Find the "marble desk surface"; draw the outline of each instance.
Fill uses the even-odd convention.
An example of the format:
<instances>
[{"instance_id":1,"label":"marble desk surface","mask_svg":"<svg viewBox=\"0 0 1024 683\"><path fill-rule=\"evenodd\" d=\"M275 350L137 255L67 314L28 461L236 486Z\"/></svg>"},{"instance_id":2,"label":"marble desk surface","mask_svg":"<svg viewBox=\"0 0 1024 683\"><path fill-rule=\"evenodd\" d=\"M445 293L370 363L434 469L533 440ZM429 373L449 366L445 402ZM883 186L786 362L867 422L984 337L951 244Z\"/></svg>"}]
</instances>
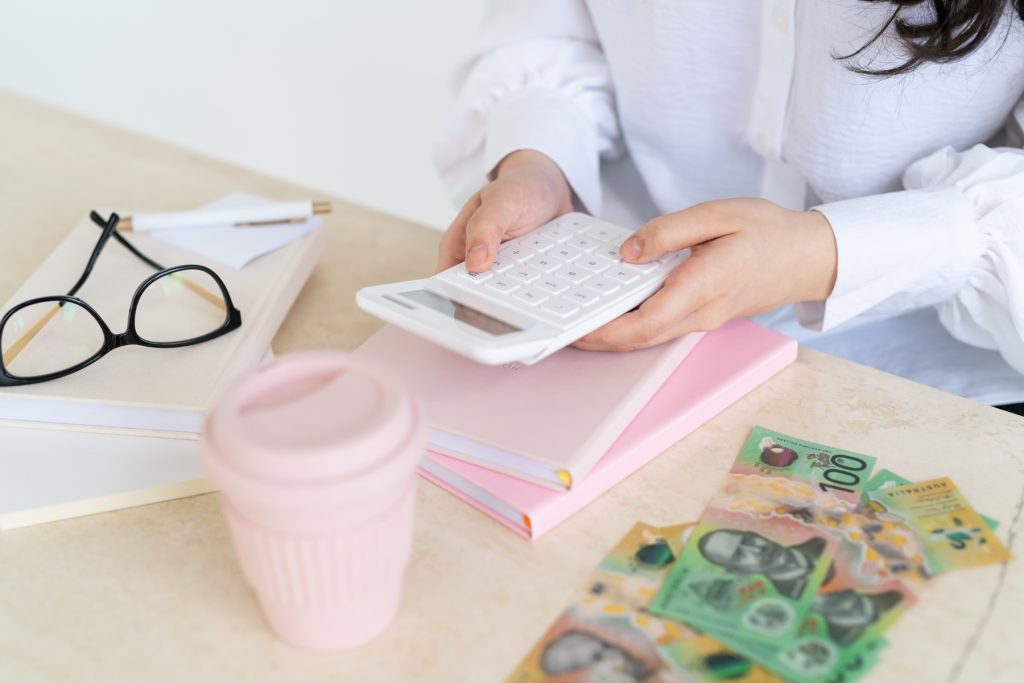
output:
<instances>
[{"instance_id":1,"label":"marble desk surface","mask_svg":"<svg viewBox=\"0 0 1024 683\"><path fill-rule=\"evenodd\" d=\"M266 629L253 596L242 579L213 494L5 532L0 537L0 681L72 680L105 681L498 681L508 674L583 582L592 568L636 520L665 524L697 519L754 424L879 457L880 464L915 480L948 474L983 513L1002 521L998 534L1019 556L1024 500L1024 419L803 348L799 360L538 542L529 543L425 481L419 484L414 548L398 619L382 637L356 650L336 655L308 654L276 641ZM143 206L162 211L195 206L238 189L275 199L320 198L322 194L8 94L0 93L0 296L3 301L83 215L93 206ZM1024 564L1019 560L938 578L923 599L887 636L892 642L869 681L1024 681ZM353 349L380 325L355 307L353 293L366 284L428 275L435 258L438 233L335 198L323 257L273 342L276 353L306 348Z\"/></svg>"}]
</instances>

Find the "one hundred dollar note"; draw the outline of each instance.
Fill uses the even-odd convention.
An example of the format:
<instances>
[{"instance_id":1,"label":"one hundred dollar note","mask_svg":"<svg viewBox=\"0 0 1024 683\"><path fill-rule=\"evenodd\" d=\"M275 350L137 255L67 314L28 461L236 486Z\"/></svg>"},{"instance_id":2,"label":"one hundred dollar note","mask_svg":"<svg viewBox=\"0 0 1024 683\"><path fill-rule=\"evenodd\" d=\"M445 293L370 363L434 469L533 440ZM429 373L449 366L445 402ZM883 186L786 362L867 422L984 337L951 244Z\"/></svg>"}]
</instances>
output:
<instances>
[{"instance_id":1,"label":"one hundred dollar note","mask_svg":"<svg viewBox=\"0 0 1024 683\"><path fill-rule=\"evenodd\" d=\"M923 548L924 562L923 573L932 576L954 570L1007 561L1012 556L981 517L966 500L949 478L944 477L931 480L875 490L869 494L874 509L880 520L910 526Z\"/></svg>"},{"instance_id":2,"label":"one hundred dollar note","mask_svg":"<svg viewBox=\"0 0 1024 683\"><path fill-rule=\"evenodd\" d=\"M808 442L758 427L752 431L728 475L726 483L716 494L651 606L651 611L661 616L676 619L721 638L728 637L734 642L770 644L791 643L796 639L826 579L841 538L823 524L816 510L855 509L874 465L875 458Z\"/></svg>"},{"instance_id":3,"label":"one hundred dollar note","mask_svg":"<svg viewBox=\"0 0 1024 683\"><path fill-rule=\"evenodd\" d=\"M646 609L662 580L678 557L693 523L660 528L638 523L607 556L588 581L586 591L561 614L507 679L507 683L539 683L546 680L564 683L630 683L707 683L724 680L746 683L782 683L780 678L709 636L700 634L684 625L649 614Z\"/></svg>"}]
</instances>

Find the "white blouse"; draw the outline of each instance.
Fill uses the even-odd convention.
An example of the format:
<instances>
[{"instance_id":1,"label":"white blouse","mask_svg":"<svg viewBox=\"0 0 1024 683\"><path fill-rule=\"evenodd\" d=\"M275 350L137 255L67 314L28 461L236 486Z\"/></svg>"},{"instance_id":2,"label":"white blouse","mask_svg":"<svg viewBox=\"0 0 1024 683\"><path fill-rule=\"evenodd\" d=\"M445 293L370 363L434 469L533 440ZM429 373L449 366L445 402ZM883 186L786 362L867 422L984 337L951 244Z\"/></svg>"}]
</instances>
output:
<instances>
[{"instance_id":1,"label":"white blouse","mask_svg":"<svg viewBox=\"0 0 1024 683\"><path fill-rule=\"evenodd\" d=\"M859 75L836 57L859 49L888 18L893 5L859 0L666 0L494 0L476 50L459 73L459 102L437 149L441 174L459 202L478 189L501 158L517 149L536 148L556 160L587 210L602 214L600 159L629 153L659 210L665 214L711 198L760 195L792 208L816 207L832 223L838 246L838 274L834 292L824 304L800 304L760 318L811 345L987 403L1024 402L1024 153L1020 149L1024 104L1024 23L1009 11L991 39L965 59L948 64L924 64L908 75L887 78ZM875 69L902 62L896 39L882 39L854 62Z\"/></svg>"}]
</instances>

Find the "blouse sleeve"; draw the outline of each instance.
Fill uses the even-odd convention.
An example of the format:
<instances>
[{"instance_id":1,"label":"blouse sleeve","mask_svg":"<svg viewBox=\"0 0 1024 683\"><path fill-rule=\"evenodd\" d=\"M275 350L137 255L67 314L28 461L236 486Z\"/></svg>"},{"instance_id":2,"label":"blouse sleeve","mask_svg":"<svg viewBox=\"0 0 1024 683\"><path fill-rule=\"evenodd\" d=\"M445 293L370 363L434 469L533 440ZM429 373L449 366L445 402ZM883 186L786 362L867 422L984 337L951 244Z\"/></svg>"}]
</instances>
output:
<instances>
[{"instance_id":1,"label":"blouse sleeve","mask_svg":"<svg viewBox=\"0 0 1024 683\"><path fill-rule=\"evenodd\" d=\"M517 149L533 149L545 153L559 165L582 204L593 214L601 211L599 158L619 153L620 143L609 71L583 0L492 0L478 45L457 74L458 101L436 147L435 160L446 188L459 204L480 188L503 157Z\"/></svg>"},{"instance_id":2,"label":"blouse sleeve","mask_svg":"<svg viewBox=\"0 0 1024 683\"><path fill-rule=\"evenodd\" d=\"M821 330L831 329L859 315L890 316L929 306L936 306L941 324L958 340L985 349L998 351L1010 366L1024 374L1024 150L977 145L960 153L948 146L912 164L903 175L904 191L839 201L814 207L828 218L835 233L838 250L838 271L834 292L824 304L800 304L797 309L803 324ZM1017 106L1014 118L1018 125L1024 120L1024 101Z\"/></svg>"}]
</instances>

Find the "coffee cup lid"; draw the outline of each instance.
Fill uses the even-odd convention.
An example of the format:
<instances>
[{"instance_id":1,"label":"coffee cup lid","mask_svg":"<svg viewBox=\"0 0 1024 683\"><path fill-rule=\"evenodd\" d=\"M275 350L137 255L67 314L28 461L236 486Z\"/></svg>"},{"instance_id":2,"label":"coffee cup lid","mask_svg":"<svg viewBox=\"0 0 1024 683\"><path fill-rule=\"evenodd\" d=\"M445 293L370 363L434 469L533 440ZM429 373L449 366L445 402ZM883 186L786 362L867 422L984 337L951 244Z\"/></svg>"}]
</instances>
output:
<instances>
[{"instance_id":1,"label":"coffee cup lid","mask_svg":"<svg viewBox=\"0 0 1024 683\"><path fill-rule=\"evenodd\" d=\"M289 354L262 365L228 387L206 419L203 436L207 449L213 449L221 465L244 477L279 482L319 482L357 477L371 470L379 470L388 460L405 457L411 439L419 438L420 417L413 399L387 370L349 354L329 351L309 351Z\"/></svg>"}]
</instances>

